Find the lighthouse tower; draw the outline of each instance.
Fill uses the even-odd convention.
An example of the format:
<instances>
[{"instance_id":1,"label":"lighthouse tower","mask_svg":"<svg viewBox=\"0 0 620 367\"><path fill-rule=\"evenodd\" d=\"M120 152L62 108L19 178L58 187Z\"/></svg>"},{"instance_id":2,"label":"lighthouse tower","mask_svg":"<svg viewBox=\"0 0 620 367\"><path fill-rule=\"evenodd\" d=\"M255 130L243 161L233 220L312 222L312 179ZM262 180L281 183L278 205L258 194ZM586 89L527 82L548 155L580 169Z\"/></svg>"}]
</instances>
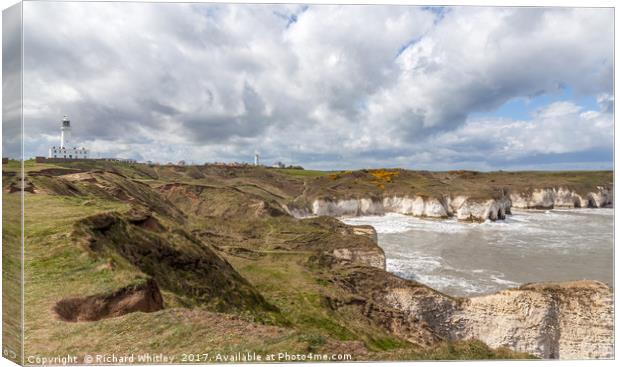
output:
<instances>
[{"instance_id":1,"label":"lighthouse tower","mask_svg":"<svg viewBox=\"0 0 620 367\"><path fill-rule=\"evenodd\" d=\"M65 115L62 121L61 131L61 135L60 148L68 148L70 147L71 135L71 131L70 120L69 120L67 115Z\"/></svg>"},{"instance_id":2,"label":"lighthouse tower","mask_svg":"<svg viewBox=\"0 0 620 367\"><path fill-rule=\"evenodd\" d=\"M72 146L73 143L71 137L71 122L66 114L61 121L61 125L60 146L56 147L56 146L49 148L48 158L59 159L88 159L89 151L83 147Z\"/></svg>"}]
</instances>

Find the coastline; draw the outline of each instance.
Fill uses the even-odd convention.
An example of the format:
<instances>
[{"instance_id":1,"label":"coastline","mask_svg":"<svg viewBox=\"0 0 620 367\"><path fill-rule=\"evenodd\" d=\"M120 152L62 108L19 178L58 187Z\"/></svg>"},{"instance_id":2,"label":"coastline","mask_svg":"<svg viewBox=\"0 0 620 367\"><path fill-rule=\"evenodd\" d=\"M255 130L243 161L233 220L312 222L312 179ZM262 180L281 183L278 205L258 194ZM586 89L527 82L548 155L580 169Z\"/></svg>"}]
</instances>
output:
<instances>
[{"instance_id":1,"label":"coastline","mask_svg":"<svg viewBox=\"0 0 620 367\"><path fill-rule=\"evenodd\" d=\"M531 283L517 284L505 281L505 287L494 292L471 296L451 296L443 294L427 283L420 283L389 271L390 276L397 277L400 286L381 290L381 297L392 305L426 321L437 333L450 340L478 339L493 347L508 346L516 350L527 352L542 358L576 359L587 358L613 358L613 288L607 284L594 280L573 280L557 281L539 280ZM431 294L410 290L414 284L420 284L430 290ZM443 219L427 219L439 223ZM554 335L548 334L549 330L556 330ZM367 234L376 239L376 234ZM520 209L525 212L534 209Z\"/></svg>"},{"instance_id":2,"label":"coastline","mask_svg":"<svg viewBox=\"0 0 620 367\"><path fill-rule=\"evenodd\" d=\"M525 283L540 281L567 281L583 279L599 280L613 287L612 258L613 209L572 209L560 208L551 210L517 209L503 221L463 222L456 219L423 218L394 213L379 216L339 217L345 224L371 226L377 232L378 244L385 252L388 271L405 278L419 281L453 296L472 296L489 294ZM582 224L587 222L587 230Z\"/></svg>"},{"instance_id":3,"label":"coastline","mask_svg":"<svg viewBox=\"0 0 620 367\"><path fill-rule=\"evenodd\" d=\"M311 216L328 216L337 217L379 215L394 213L409 215L424 218L449 218L454 217L461 221L478 222L502 220L511 214L511 209L530 209L547 210L551 209L610 208L614 206L610 191L602 186L584 195L580 195L564 187L548 189L533 189L530 193L506 192L502 191L502 195L496 198L491 197L475 199L464 195L455 196L445 195L437 197L426 197L413 195L397 196L387 196L376 198L324 199L314 199L309 207L284 207L290 214L299 218Z\"/></svg>"},{"instance_id":4,"label":"coastline","mask_svg":"<svg viewBox=\"0 0 620 367\"><path fill-rule=\"evenodd\" d=\"M440 197L439 192L464 187L467 192L455 192L452 197L467 196L473 204L495 197L502 174L400 172L388 182L379 182L369 171L300 177L278 170L259 167L187 166L157 166L108 162L77 162L54 165L29 163L24 185L24 196L29 208L26 220L30 234L28 246L39 255L27 260L28 276L41 280L30 284L28 296L38 300L28 305L28 312L39 315L30 331L60 336L69 327L80 327L82 338L58 338L54 344L29 338L27 349L65 351L102 332L114 335L116 323L129 318L140 318L142 324L191 328L208 313L208 320L250 315L256 328L279 328L294 334L286 341L295 351L308 328L325 340L325 350L336 344L345 351L354 343L362 360L378 358L396 359L404 352L421 356L445 343L472 343L472 339L481 340L491 353L503 353L501 348L509 348L512 358L526 354L544 358L611 357L611 288L596 282L562 283L541 287L521 287L485 297L451 297L417 281L404 279L386 271L386 253L377 243L377 232L370 226L349 226L331 216L294 217L289 211L310 206L316 197L344 200L354 195L373 198L404 197L416 187L417 197ZM607 172L540 174L537 179L542 182L564 180L569 175L589 184L575 186L588 193L597 186L609 185ZM582 336L563 333L561 337L547 338L548 330L570 330L596 318L599 327ZM3 169L5 195L21 195L16 176ZM483 320L501 320L511 317L510 330L495 327L496 333L485 332ZM53 261L66 261L64 255L80 267L81 277L75 277L73 268L58 268ZM166 347L177 342L168 336L148 334ZM68 284L53 295L48 291L61 276ZM59 210L73 215L59 224L54 220ZM388 340L396 346L383 351L376 340ZM270 351L279 346L268 338L261 347ZM532 309L541 317L529 320L523 309ZM531 173L523 173L516 178L530 183ZM168 318L174 313L188 315L183 320ZM244 337L245 323L233 331ZM49 254L48 243L55 243L58 249ZM131 330L126 337L134 339L139 335ZM579 308L571 307L571 300L578 300ZM224 341L219 348L230 348ZM103 304L107 299L116 306Z\"/></svg>"}]
</instances>

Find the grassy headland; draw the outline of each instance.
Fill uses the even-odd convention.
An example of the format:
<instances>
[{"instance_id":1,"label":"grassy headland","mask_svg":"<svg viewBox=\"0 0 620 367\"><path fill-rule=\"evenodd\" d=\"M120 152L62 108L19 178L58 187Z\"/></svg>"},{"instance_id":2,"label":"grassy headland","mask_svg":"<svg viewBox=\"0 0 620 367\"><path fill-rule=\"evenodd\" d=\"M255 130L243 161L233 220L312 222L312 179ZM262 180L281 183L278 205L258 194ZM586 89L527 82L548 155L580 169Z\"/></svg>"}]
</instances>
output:
<instances>
[{"instance_id":1,"label":"grassy headland","mask_svg":"<svg viewBox=\"0 0 620 367\"><path fill-rule=\"evenodd\" d=\"M578 191L612 183L612 172L429 172L398 170L368 170L349 172L328 172L256 167L131 165L100 161L41 164L26 161L25 240L26 355L105 353L228 353L251 351L259 353L352 353L357 360L525 358L529 356L504 349L494 350L477 341L448 342L433 334L423 322L408 320L403 314L349 284L353 275L370 279L378 289L393 276L353 258L348 261L334 256L335 252L360 254L359 258L383 255L374 241L336 220L328 217L298 219L288 215L282 205L326 196L336 198L376 196L412 192L423 196L444 193L466 193L472 196L487 196L506 187L523 190L540 187L568 186ZM104 298L124 287L141 284L154 279L162 293L164 309L154 312L134 312L87 322L65 322L52 311L59 300L99 295ZM3 166L4 209L10 210L18 183L11 173L17 168L13 162ZM5 222L5 232L11 236L12 227Z\"/></svg>"}]
</instances>

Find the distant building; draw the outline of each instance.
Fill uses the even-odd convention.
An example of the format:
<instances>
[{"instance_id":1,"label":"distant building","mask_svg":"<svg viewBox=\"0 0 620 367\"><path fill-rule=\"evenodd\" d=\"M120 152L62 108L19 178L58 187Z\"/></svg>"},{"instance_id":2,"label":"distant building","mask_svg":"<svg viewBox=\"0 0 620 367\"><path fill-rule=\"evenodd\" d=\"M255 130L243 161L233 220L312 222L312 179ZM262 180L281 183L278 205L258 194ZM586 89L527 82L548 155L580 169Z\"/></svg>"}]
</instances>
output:
<instances>
[{"instance_id":1,"label":"distant building","mask_svg":"<svg viewBox=\"0 0 620 367\"><path fill-rule=\"evenodd\" d=\"M255 154L254 160L254 164L255 166L259 166L260 164L260 159L259 154Z\"/></svg>"},{"instance_id":2,"label":"distant building","mask_svg":"<svg viewBox=\"0 0 620 367\"><path fill-rule=\"evenodd\" d=\"M66 115L65 115L62 121L61 126L60 146L54 146L49 149L48 158L77 159L88 159L89 152L86 148L82 147L79 148L75 146L72 146L71 137L71 126L70 121Z\"/></svg>"}]
</instances>

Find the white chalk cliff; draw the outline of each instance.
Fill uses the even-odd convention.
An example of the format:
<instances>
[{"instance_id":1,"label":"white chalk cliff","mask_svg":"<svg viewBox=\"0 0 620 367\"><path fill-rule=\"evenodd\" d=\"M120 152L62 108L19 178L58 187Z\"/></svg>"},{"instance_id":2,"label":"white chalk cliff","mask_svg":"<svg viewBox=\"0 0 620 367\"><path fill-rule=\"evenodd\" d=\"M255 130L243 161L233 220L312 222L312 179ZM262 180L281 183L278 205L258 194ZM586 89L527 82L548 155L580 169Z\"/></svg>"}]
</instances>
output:
<instances>
[{"instance_id":1,"label":"white chalk cliff","mask_svg":"<svg viewBox=\"0 0 620 367\"><path fill-rule=\"evenodd\" d=\"M447 340L460 340L477 339L494 348L507 347L513 350L532 354L544 359L572 359L613 358L613 294L610 288L602 283L594 281L576 281L556 283L532 283L519 288L506 290L490 295L456 300L431 291L424 292L417 288L402 286L393 288L388 287L383 294L383 301L415 318L422 320L439 335Z\"/></svg>"},{"instance_id":2,"label":"white chalk cliff","mask_svg":"<svg viewBox=\"0 0 620 367\"><path fill-rule=\"evenodd\" d=\"M506 215L511 213L511 208L536 209L569 208L596 208L609 207L613 205L613 193L605 187L598 186L596 191L581 195L574 191L566 188L556 188L536 189L530 192L513 192L498 198L476 199L464 195L452 196L432 197L413 195L402 196L390 195L382 198L314 199L309 207L297 207L289 206L284 208L288 213L296 217L319 216L331 216L335 217L348 216L381 215L388 213L397 213L420 217L437 218L455 217L459 220L466 221L479 221L504 219Z\"/></svg>"},{"instance_id":3,"label":"white chalk cliff","mask_svg":"<svg viewBox=\"0 0 620 367\"><path fill-rule=\"evenodd\" d=\"M477 338L492 347L505 346L515 350L527 352L543 358L577 359L584 358L613 358L613 323L612 292L605 284L594 281L557 283L537 283L487 296L468 298L449 319L451 339Z\"/></svg>"},{"instance_id":4,"label":"white chalk cliff","mask_svg":"<svg viewBox=\"0 0 620 367\"><path fill-rule=\"evenodd\" d=\"M379 268L369 276L367 272L360 272L360 278L353 272L349 273L350 278L344 283L348 290L355 290L377 303L397 312L389 314L386 321L394 333L415 343L435 336L442 340L455 341L477 339L494 348L506 347L519 352L524 352L546 359L577 359L614 358L613 290L602 282L584 280L578 281L533 283L487 295L467 298L449 297L419 283L381 272L385 267L384 253L372 252L370 248L358 253L352 249L343 248L334 251L333 256L353 263ZM376 232L369 226L353 227L354 233L370 238L376 243ZM423 334L430 330L431 335Z\"/></svg>"},{"instance_id":5,"label":"white chalk cliff","mask_svg":"<svg viewBox=\"0 0 620 367\"><path fill-rule=\"evenodd\" d=\"M318 199L313 201L310 210L291 207L287 208L288 212L297 217L303 217L312 215L319 216L331 216L335 217L346 216L381 215L388 213L394 213L433 218L446 218L455 216L458 220L471 221L479 221L504 219L506 214L510 213L510 200L506 197L498 199L476 200L463 196L458 196L454 198L446 197L442 198L415 196L389 196L382 199L371 199L367 198L334 200Z\"/></svg>"},{"instance_id":6,"label":"white chalk cliff","mask_svg":"<svg viewBox=\"0 0 620 367\"><path fill-rule=\"evenodd\" d=\"M572 190L565 188L552 188L538 189L525 193L511 193L510 198L513 207L517 208L534 209L571 208L599 208L613 206L612 194L609 189L599 186L596 191L581 195Z\"/></svg>"}]
</instances>

